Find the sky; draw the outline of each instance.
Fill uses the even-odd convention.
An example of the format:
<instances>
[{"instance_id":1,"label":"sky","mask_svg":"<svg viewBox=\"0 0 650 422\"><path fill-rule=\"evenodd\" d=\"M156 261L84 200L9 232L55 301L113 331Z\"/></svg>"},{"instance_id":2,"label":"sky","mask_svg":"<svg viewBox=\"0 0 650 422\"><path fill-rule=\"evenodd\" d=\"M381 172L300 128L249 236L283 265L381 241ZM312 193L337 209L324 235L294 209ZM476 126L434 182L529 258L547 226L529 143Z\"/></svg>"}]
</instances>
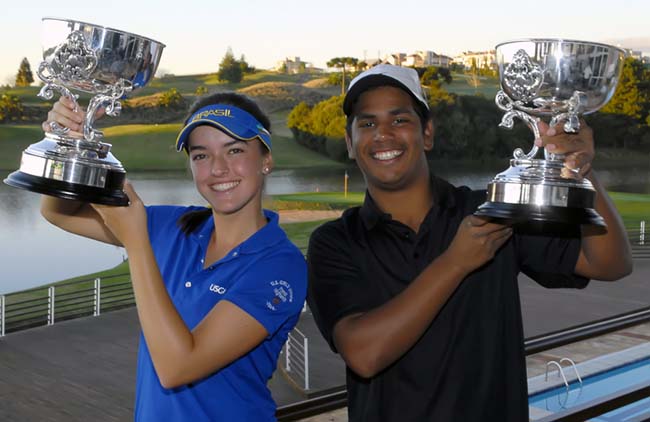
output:
<instances>
[{"instance_id":1,"label":"sky","mask_svg":"<svg viewBox=\"0 0 650 422\"><path fill-rule=\"evenodd\" d=\"M2 2L0 10L0 84L13 84L21 59L26 56L35 71L42 59L41 18L48 17L74 19L145 36L166 44L157 73L181 75L214 72L229 47L237 57L244 55L248 63L260 69L269 69L286 57L297 57L323 69L330 58L343 56L372 59L394 52L412 53L418 50L429 50L450 56L466 51L486 51L503 41L532 37L548 37L603 42L643 51L650 56L650 0L598 0L495 1L367 0L331 0L316 2L305 0L215 0L211 1L77 0L28 0Z\"/></svg>"}]
</instances>

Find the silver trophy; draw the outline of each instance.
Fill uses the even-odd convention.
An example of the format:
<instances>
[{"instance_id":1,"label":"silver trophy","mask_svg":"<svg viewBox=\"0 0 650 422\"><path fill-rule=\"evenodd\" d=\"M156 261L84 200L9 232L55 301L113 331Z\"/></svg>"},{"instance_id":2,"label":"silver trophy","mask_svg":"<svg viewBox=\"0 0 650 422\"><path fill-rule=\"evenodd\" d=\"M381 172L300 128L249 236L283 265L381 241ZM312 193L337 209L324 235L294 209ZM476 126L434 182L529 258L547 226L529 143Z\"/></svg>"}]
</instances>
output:
<instances>
[{"instance_id":1,"label":"silver trophy","mask_svg":"<svg viewBox=\"0 0 650 422\"><path fill-rule=\"evenodd\" d=\"M619 48L598 43L555 39L530 39L499 44L495 49L502 89L497 93L495 101L498 107L505 112L499 126L512 129L515 118L523 120L533 132L536 138L540 136L538 125L541 117L550 117L550 126L561 124L565 132L574 133L580 129L579 116L595 112L609 101L614 93L622 68L625 53ZM543 150L544 158L535 158L540 148L534 146L527 154L520 148L515 150L508 169L496 176L488 186L487 201L478 208L476 215L507 219L515 221L537 221L557 223L605 225L603 219L594 209L595 191L589 180L582 178L577 171L564 170L564 156Z\"/></svg>"},{"instance_id":2,"label":"silver trophy","mask_svg":"<svg viewBox=\"0 0 650 422\"><path fill-rule=\"evenodd\" d=\"M52 99L55 91L76 101L78 96L70 91L76 90L92 94L83 125L83 136L72 136L68 129L52 123L43 140L30 146L23 152L19 170L10 174L4 181L8 185L58 197L102 204L123 206L128 204L128 199L123 190L126 173L122 165L110 152L111 145L104 142L102 132L92 127L98 109L103 106L109 116L117 116L121 110L120 99L146 84L153 76L159 63L164 45L148 38L88 23L65 19L43 18L43 59L37 72L44 85L38 95L46 99Z\"/></svg>"}]
</instances>

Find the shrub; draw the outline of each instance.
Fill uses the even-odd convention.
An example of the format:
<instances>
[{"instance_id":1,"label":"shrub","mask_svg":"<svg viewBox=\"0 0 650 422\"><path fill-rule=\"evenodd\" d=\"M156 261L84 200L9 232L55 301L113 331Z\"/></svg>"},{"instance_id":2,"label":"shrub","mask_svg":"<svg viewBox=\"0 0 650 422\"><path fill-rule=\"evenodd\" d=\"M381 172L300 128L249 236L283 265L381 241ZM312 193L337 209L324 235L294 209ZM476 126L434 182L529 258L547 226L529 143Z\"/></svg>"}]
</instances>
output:
<instances>
[{"instance_id":1,"label":"shrub","mask_svg":"<svg viewBox=\"0 0 650 422\"><path fill-rule=\"evenodd\" d=\"M18 96L10 94L5 94L0 95L0 121L3 122L15 121L20 119L23 113L23 106Z\"/></svg>"},{"instance_id":2,"label":"shrub","mask_svg":"<svg viewBox=\"0 0 650 422\"><path fill-rule=\"evenodd\" d=\"M156 105L160 107L174 109L184 109L186 105L186 102L183 96L178 92L176 88L172 88L162 93L159 98Z\"/></svg>"}]
</instances>

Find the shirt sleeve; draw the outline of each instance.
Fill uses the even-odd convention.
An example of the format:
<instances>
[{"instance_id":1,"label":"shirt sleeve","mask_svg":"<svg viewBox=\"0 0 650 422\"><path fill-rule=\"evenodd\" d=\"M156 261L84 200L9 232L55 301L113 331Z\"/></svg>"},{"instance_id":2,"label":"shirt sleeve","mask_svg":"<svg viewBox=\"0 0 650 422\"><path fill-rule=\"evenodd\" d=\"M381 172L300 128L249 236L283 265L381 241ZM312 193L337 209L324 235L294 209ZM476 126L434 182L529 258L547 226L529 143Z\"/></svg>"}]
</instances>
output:
<instances>
[{"instance_id":1,"label":"shirt sleeve","mask_svg":"<svg viewBox=\"0 0 650 422\"><path fill-rule=\"evenodd\" d=\"M172 233L181 231L178 225L178 221L181 216L188 212L200 210L206 208L198 207L189 207L162 205L146 205L145 209L147 216L147 224L148 232L152 241L160 236L166 236Z\"/></svg>"},{"instance_id":2,"label":"shirt sleeve","mask_svg":"<svg viewBox=\"0 0 650 422\"><path fill-rule=\"evenodd\" d=\"M588 284L590 279L577 275L574 271L581 248L581 241L577 226L576 229L561 233L551 233L547 235L539 233L522 234L517 237L521 268L524 273L541 285L548 288L585 288Z\"/></svg>"},{"instance_id":3,"label":"shirt sleeve","mask_svg":"<svg viewBox=\"0 0 650 422\"><path fill-rule=\"evenodd\" d=\"M358 265L352 258L354 254L351 242L343 230L341 220L325 224L314 231L310 238L307 259L309 286L308 293L308 303L316 324L333 351L337 352L333 339L333 330L336 323L342 318L350 314L367 311L373 307L370 301L370 293L365 287L364 280Z\"/></svg>"},{"instance_id":4,"label":"shirt sleeve","mask_svg":"<svg viewBox=\"0 0 650 422\"><path fill-rule=\"evenodd\" d=\"M243 310L264 326L270 338L291 318L297 315L301 312L306 297L307 283L306 264L303 256L296 249L296 252L269 255L254 263L254 269L249 269L228 291L224 298Z\"/></svg>"}]
</instances>

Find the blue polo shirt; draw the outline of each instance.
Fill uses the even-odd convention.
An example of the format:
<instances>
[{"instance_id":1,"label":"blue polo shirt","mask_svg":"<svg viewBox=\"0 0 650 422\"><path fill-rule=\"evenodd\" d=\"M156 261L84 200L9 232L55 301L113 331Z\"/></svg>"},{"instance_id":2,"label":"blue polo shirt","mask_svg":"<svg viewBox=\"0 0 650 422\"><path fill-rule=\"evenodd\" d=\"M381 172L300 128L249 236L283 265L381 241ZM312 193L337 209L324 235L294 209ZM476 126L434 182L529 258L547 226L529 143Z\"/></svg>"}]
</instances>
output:
<instances>
[{"instance_id":1,"label":"blue polo shirt","mask_svg":"<svg viewBox=\"0 0 650 422\"><path fill-rule=\"evenodd\" d=\"M306 295L306 264L303 255L289 240L278 224L278 214L264 210L268 223L256 233L232 250L228 255L204 269L203 261L214 225L212 216L188 237L182 233L176 221L187 212L202 209L198 207L150 206L147 210L149 236L158 265L168 292L177 310L189 329L193 329L220 300L225 299L241 308L264 326L269 334L265 340L251 351L215 373L182 387L167 389L161 386L143 336L141 338L138 357L135 414L135 421L275 421L276 407L266 383L275 369L279 353L290 331L297 323Z\"/></svg>"}]
</instances>

